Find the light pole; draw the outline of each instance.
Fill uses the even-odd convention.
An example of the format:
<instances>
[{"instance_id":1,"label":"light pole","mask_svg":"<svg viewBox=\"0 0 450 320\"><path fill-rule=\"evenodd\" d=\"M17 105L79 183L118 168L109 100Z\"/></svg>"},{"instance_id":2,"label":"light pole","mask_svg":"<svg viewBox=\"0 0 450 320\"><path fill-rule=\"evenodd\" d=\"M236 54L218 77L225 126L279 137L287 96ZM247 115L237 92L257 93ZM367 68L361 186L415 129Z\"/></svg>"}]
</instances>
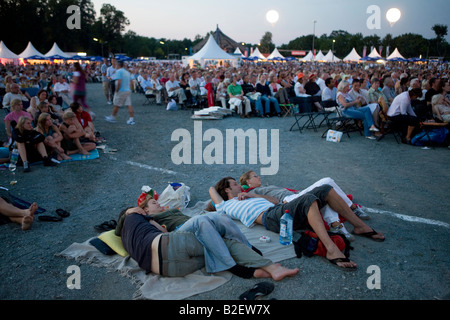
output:
<instances>
[{"instance_id":1,"label":"light pole","mask_svg":"<svg viewBox=\"0 0 450 320\"><path fill-rule=\"evenodd\" d=\"M332 51L333 57L332 55L332 60L334 63L334 49L335 39L333 39L332 44Z\"/></svg>"},{"instance_id":2,"label":"light pole","mask_svg":"<svg viewBox=\"0 0 450 320\"><path fill-rule=\"evenodd\" d=\"M315 26L317 22L315 19L313 22L313 37L312 46L313 56L315 60L314 40L315 42Z\"/></svg>"}]
</instances>

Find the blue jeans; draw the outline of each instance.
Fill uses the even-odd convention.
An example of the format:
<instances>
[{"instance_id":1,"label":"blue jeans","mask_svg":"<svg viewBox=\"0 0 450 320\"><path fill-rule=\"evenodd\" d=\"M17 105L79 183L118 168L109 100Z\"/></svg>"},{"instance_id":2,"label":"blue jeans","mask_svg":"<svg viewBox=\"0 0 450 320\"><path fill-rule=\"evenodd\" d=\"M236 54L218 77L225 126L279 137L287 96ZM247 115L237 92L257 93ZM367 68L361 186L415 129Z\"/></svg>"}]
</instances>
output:
<instances>
[{"instance_id":1,"label":"blue jeans","mask_svg":"<svg viewBox=\"0 0 450 320\"><path fill-rule=\"evenodd\" d=\"M213 273L227 270L237 264L232 257L228 248L223 238L228 239L235 240L244 244L251 248L251 245L234 222L232 220L229 216L215 212L208 212L207 214L195 216L186 221L176 232L192 232L204 248L205 263L206 271L209 273Z\"/></svg>"},{"instance_id":2,"label":"blue jeans","mask_svg":"<svg viewBox=\"0 0 450 320\"><path fill-rule=\"evenodd\" d=\"M264 114L262 106L261 99L256 99L256 100L249 98L250 102L253 102L255 104L255 108L258 112L259 115L263 115Z\"/></svg>"},{"instance_id":3,"label":"blue jeans","mask_svg":"<svg viewBox=\"0 0 450 320\"><path fill-rule=\"evenodd\" d=\"M275 97L269 97L266 95L262 95L261 98L265 105L265 113L270 113L270 103L272 102L277 113L280 113L281 111L278 101Z\"/></svg>"},{"instance_id":4,"label":"blue jeans","mask_svg":"<svg viewBox=\"0 0 450 320\"><path fill-rule=\"evenodd\" d=\"M370 107L366 106L358 108L356 108L352 106L343 110L342 113L345 116L350 118L363 120L364 126L364 130L365 136L371 136L370 127L375 124L374 123L372 113L370 109Z\"/></svg>"}]
</instances>

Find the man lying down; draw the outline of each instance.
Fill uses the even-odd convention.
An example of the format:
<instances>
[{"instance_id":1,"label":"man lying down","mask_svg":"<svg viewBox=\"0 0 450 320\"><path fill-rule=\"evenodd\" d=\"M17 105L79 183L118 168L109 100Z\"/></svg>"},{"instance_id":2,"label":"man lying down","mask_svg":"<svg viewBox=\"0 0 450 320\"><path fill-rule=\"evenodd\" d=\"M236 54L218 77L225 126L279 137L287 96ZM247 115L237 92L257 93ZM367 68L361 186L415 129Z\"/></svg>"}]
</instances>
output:
<instances>
[{"instance_id":1,"label":"man lying down","mask_svg":"<svg viewBox=\"0 0 450 320\"><path fill-rule=\"evenodd\" d=\"M215 212L190 217L175 209L165 211L151 195L147 195L143 201L141 196L137 207L132 207L124 210L120 213L115 234L121 237L124 248L135 261L147 272L169 277L182 277L204 267L209 274L227 270L242 278L270 278L277 281L289 276L295 276L300 269L289 269L262 256L261 252L252 246L229 216Z\"/></svg>"}]
</instances>

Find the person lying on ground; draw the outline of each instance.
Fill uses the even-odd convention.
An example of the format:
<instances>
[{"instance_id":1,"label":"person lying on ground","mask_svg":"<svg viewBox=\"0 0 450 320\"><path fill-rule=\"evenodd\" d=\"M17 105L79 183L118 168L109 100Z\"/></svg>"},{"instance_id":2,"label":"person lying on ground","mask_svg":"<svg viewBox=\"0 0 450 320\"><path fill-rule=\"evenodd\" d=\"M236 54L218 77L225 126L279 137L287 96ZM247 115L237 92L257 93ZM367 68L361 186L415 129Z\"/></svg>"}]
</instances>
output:
<instances>
[{"instance_id":1,"label":"person lying on ground","mask_svg":"<svg viewBox=\"0 0 450 320\"><path fill-rule=\"evenodd\" d=\"M186 220L185 225L175 231L169 232L154 220L153 215L160 214L164 210L155 199L149 199L144 209L140 207L130 208L122 211L119 216L116 234L120 235L125 249L144 271L171 277L184 276L204 267L209 274L227 270L239 276L246 278L253 277L261 278L272 277L276 282L288 276L293 276L298 273L299 269L288 269L263 257L244 243L231 239L222 238L216 228L214 223L206 216Z\"/></svg>"},{"instance_id":2,"label":"person lying on ground","mask_svg":"<svg viewBox=\"0 0 450 320\"><path fill-rule=\"evenodd\" d=\"M34 222L34 214L38 208L38 206L36 203L32 203L28 209L21 209L8 202L4 198L0 197L0 222L4 221L8 222L8 220L15 223L21 225L22 230L29 230Z\"/></svg>"},{"instance_id":3,"label":"person lying on ground","mask_svg":"<svg viewBox=\"0 0 450 320\"><path fill-rule=\"evenodd\" d=\"M376 232L355 215L349 207L330 185L325 185L318 187L288 203L279 204L277 199L272 203L269 199L273 197L249 193L242 193L240 185L232 177L225 177L218 182L215 187L210 187L209 192L218 212L223 212L235 219L240 220L245 226L250 227L256 223L262 225L268 230L278 233L280 229L280 219L287 209L293 218L293 231L304 230L309 227L315 232L327 250L326 256L329 261L344 269L356 269L356 263L347 259L330 238L324 225L320 209L328 205L354 226L353 234L368 237L376 241L384 241L384 235ZM297 242L300 237L299 233L295 231L293 240Z\"/></svg>"}]
</instances>

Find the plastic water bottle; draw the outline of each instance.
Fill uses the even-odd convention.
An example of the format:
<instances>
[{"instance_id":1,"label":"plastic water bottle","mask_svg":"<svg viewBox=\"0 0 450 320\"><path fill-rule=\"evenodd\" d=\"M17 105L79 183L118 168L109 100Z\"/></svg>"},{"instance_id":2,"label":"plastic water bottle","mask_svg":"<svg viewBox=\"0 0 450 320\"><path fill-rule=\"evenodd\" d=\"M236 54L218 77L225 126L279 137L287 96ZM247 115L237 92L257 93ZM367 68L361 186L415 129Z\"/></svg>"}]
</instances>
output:
<instances>
[{"instance_id":1,"label":"plastic water bottle","mask_svg":"<svg viewBox=\"0 0 450 320\"><path fill-rule=\"evenodd\" d=\"M289 245L292 243L293 225L293 219L288 210L285 210L285 214L281 217L280 222L280 234L279 238L280 244L285 245Z\"/></svg>"},{"instance_id":2,"label":"plastic water bottle","mask_svg":"<svg viewBox=\"0 0 450 320\"><path fill-rule=\"evenodd\" d=\"M18 149L14 148L11 154L10 158L9 171L12 172L12 181L9 183L12 185L16 184L17 182L15 179L15 171L17 167L17 163L19 155Z\"/></svg>"}]
</instances>

